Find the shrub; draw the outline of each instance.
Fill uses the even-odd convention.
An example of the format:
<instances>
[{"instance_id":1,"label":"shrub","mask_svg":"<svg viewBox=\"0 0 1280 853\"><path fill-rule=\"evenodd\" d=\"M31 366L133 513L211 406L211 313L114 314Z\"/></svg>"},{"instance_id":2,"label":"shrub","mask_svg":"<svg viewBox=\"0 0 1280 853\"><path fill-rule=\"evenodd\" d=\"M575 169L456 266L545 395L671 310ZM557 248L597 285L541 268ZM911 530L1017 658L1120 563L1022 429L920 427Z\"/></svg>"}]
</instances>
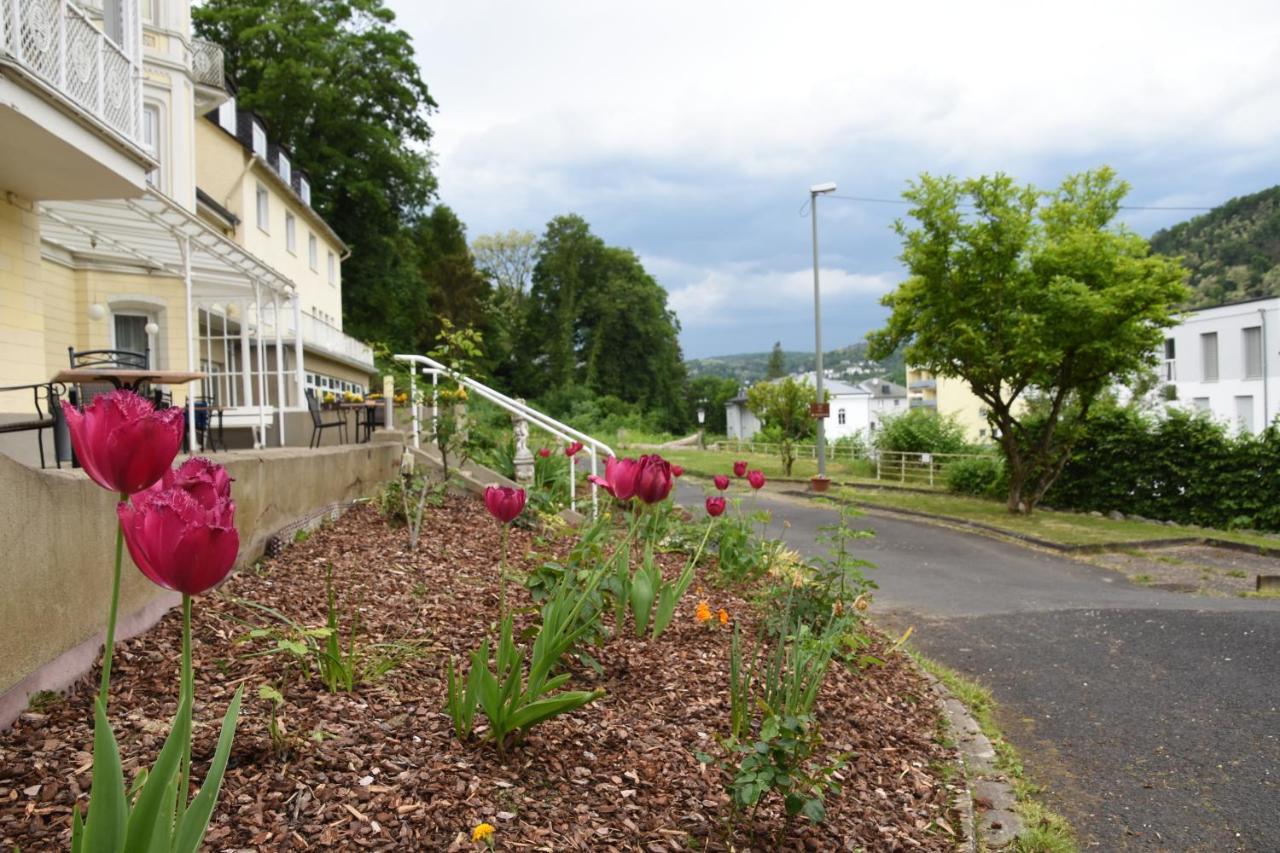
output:
<instances>
[{"instance_id":1,"label":"shrub","mask_svg":"<svg viewBox=\"0 0 1280 853\"><path fill-rule=\"evenodd\" d=\"M959 459L947 465L945 470L947 486L950 491L960 494L989 497L999 497L1006 488L1006 477L1004 465L999 458L992 456Z\"/></svg>"},{"instance_id":2,"label":"shrub","mask_svg":"<svg viewBox=\"0 0 1280 853\"><path fill-rule=\"evenodd\" d=\"M925 408L917 408L884 420L881 429L875 434L875 446L880 450L892 452L915 453L962 453L969 449L964 429L954 416L943 416Z\"/></svg>"}]
</instances>

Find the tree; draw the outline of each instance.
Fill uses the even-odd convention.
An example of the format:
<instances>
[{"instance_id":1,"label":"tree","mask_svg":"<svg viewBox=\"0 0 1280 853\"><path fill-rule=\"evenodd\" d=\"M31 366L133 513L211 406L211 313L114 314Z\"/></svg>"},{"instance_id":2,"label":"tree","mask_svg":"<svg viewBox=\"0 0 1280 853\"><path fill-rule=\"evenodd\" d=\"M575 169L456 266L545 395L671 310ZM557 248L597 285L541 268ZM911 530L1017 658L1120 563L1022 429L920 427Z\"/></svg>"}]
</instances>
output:
<instances>
[{"instance_id":1,"label":"tree","mask_svg":"<svg viewBox=\"0 0 1280 853\"><path fill-rule=\"evenodd\" d=\"M780 445L780 456L785 476L790 476L795 457L794 443L815 435L815 423L810 414L810 405L815 398L814 388L806 381L798 381L790 376L777 381L760 383L747 390L747 408L760 419L767 433L771 433Z\"/></svg>"},{"instance_id":2,"label":"tree","mask_svg":"<svg viewBox=\"0 0 1280 853\"><path fill-rule=\"evenodd\" d=\"M737 379L707 374L691 378L686 385L686 417L689 423L697 424L696 413L700 406L705 412L705 420L704 429L709 435L723 435L727 433L726 403L738 394L739 386Z\"/></svg>"},{"instance_id":3,"label":"tree","mask_svg":"<svg viewBox=\"0 0 1280 853\"><path fill-rule=\"evenodd\" d=\"M766 380L773 380L782 378L786 372L785 359L783 350L780 342L775 342L768 362L766 374Z\"/></svg>"},{"instance_id":4,"label":"tree","mask_svg":"<svg viewBox=\"0 0 1280 853\"><path fill-rule=\"evenodd\" d=\"M479 236L472 242L472 250L477 266L492 278L500 294L510 294L522 297L527 293L537 259L537 237L531 232L512 229L506 232Z\"/></svg>"},{"instance_id":5,"label":"tree","mask_svg":"<svg viewBox=\"0 0 1280 853\"><path fill-rule=\"evenodd\" d=\"M227 70L236 81L238 104L264 117L273 139L291 149L294 163L310 175L313 205L353 251L344 268L344 320L353 335L390 340L397 347L427 346L432 339L406 340L405 311L411 309L421 284L405 229L435 196L436 187L427 146L433 136L427 119L436 106L420 74L409 35L395 26L395 15L379 0L209 0L192 8L195 33L224 47Z\"/></svg>"},{"instance_id":6,"label":"tree","mask_svg":"<svg viewBox=\"0 0 1280 853\"><path fill-rule=\"evenodd\" d=\"M1009 470L1008 508L1013 512L1030 513L1067 462L1073 440L1096 397L1112 383L1125 380L1151 362L1164 330L1174 324L1173 307L1185 299L1184 272L1176 260L1151 255L1146 240L1113 222L1129 187L1106 167L1067 177L1058 189L1046 194L1000 174L961 181L924 175L904 193L918 228L896 223L910 277L882 301L892 311L886 328L870 335L873 357L882 358L905 343L907 360L942 376L963 378L986 406ZM1041 399L1043 416L1028 417L1021 403L1032 395Z\"/></svg>"},{"instance_id":7,"label":"tree","mask_svg":"<svg viewBox=\"0 0 1280 853\"><path fill-rule=\"evenodd\" d=\"M419 218L410 229L415 241L419 274L428 311L417 333L417 340L440 340L444 322L448 321L454 328L471 330L482 337L487 337L491 319L492 288L488 280L477 268L467 243L465 226L448 206L441 204L435 206L428 215Z\"/></svg>"},{"instance_id":8,"label":"tree","mask_svg":"<svg viewBox=\"0 0 1280 853\"><path fill-rule=\"evenodd\" d=\"M965 452L968 448L965 431L954 415L945 416L925 408L915 408L901 414L885 419L880 430L875 433L875 446L880 450L891 452L956 454Z\"/></svg>"}]
</instances>

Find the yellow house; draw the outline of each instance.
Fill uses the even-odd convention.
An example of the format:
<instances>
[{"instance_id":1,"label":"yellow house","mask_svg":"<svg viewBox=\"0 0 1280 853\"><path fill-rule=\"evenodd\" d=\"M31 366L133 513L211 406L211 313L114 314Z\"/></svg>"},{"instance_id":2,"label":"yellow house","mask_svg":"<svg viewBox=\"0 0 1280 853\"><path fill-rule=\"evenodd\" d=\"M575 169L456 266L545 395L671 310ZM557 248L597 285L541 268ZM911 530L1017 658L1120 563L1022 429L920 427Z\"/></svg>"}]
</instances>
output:
<instances>
[{"instance_id":1,"label":"yellow house","mask_svg":"<svg viewBox=\"0 0 1280 853\"><path fill-rule=\"evenodd\" d=\"M963 427L969 440L975 442L992 441L991 427L988 422L986 405L975 395L963 379L950 377L940 377L925 369L908 365L906 373L909 404L911 409L922 408L935 411L944 416L954 416Z\"/></svg>"},{"instance_id":2,"label":"yellow house","mask_svg":"<svg viewBox=\"0 0 1280 853\"><path fill-rule=\"evenodd\" d=\"M139 353L151 369L204 370L203 382L169 388L177 406L205 397L221 408L232 446L298 443L308 432L305 389L364 390L375 370L370 348L342 333L341 264L347 248L310 206L308 177L292 167L287 152L270 145L263 122L237 109L223 77L221 48L191 37L190 0L0 0L0 183L0 387L45 383L70 364L69 350L124 350ZM31 435L4 430L49 412L39 389L0 390L0 451L32 462L36 443Z\"/></svg>"}]
</instances>

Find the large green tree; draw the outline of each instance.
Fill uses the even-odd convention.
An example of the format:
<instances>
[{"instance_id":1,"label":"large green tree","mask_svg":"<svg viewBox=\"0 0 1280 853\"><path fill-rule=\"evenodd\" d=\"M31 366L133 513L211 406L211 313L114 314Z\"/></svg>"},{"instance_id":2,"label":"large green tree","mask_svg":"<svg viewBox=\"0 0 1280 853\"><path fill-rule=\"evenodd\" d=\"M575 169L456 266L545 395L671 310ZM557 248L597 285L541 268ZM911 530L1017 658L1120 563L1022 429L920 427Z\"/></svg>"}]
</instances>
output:
<instances>
[{"instance_id":1,"label":"large green tree","mask_svg":"<svg viewBox=\"0 0 1280 853\"><path fill-rule=\"evenodd\" d=\"M1184 272L1176 260L1152 255L1145 240L1114 221L1129 187L1105 167L1067 177L1056 190L1045 193L1000 174L965 180L924 175L904 192L916 224L896 223L909 278L882 300L892 311L886 328L870 335L872 357L882 358L905 343L907 360L939 375L963 378L985 405L1009 469L1009 511L1031 513L1063 468L1076 435L1094 400L1112 383L1127 379L1150 363L1166 329L1175 323L1173 308L1186 298ZM1028 397L1037 398L1036 417L1026 416Z\"/></svg>"},{"instance_id":2,"label":"large green tree","mask_svg":"<svg viewBox=\"0 0 1280 853\"><path fill-rule=\"evenodd\" d=\"M435 195L436 185L426 147L432 135L427 118L436 106L420 74L409 35L395 25L395 15L378 0L206 0L192 9L195 32L225 48L227 70L236 82L239 105L257 112L269 123L271 138L291 148L295 163L311 175L313 204L353 251L344 268L344 319L351 333L404 347L428 344L432 339L404 339L413 325L403 314L414 305L421 284L412 235L404 233Z\"/></svg>"},{"instance_id":3,"label":"large green tree","mask_svg":"<svg viewBox=\"0 0 1280 853\"><path fill-rule=\"evenodd\" d=\"M773 380L782 378L786 372L785 355L780 342L775 342L772 349L767 366L766 376L766 380Z\"/></svg>"}]
</instances>

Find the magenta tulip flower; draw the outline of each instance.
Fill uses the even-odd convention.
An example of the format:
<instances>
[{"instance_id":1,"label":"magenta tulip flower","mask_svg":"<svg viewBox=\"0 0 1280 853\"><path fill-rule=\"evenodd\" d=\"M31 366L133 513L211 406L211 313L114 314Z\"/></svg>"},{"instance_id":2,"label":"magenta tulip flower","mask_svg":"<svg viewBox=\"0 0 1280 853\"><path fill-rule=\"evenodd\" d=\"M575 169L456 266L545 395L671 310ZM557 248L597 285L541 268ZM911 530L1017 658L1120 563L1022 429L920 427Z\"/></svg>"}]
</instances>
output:
<instances>
[{"instance_id":1,"label":"magenta tulip flower","mask_svg":"<svg viewBox=\"0 0 1280 853\"><path fill-rule=\"evenodd\" d=\"M718 517L725 511L727 504L726 499L720 496L706 497L705 507L708 514L712 517Z\"/></svg>"},{"instance_id":2,"label":"magenta tulip flower","mask_svg":"<svg viewBox=\"0 0 1280 853\"><path fill-rule=\"evenodd\" d=\"M747 473L747 479L752 489L758 490L764 486L766 481L765 477L761 470L753 470Z\"/></svg>"},{"instance_id":3,"label":"magenta tulip flower","mask_svg":"<svg viewBox=\"0 0 1280 853\"><path fill-rule=\"evenodd\" d=\"M639 461L639 472L636 479L635 495L648 504L655 504L667 498L673 488L673 474L671 464L659 455L644 455Z\"/></svg>"},{"instance_id":4,"label":"magenta tulip flower","mask_svg":"<svg viewBox=\"0 0 1280 853\"><path fill-rule=\"evenodd\" d=\"M573 457L584 448L583 442L574 441L567 446L564 451L566 457Z\"/></svg>"},{"instance_id":5,"label":"magenta tulip flower","mask_svg":"<svg viewBox=\"0 0 1280 853\"><path fill-rule=\"evenodd\" d=\"M539 449L538 454L541 458L549 458L551 454L550 448L543 447Z\"/></svg>"},{"instance_id":6,"label":"magenta tulip flower","mask_svg":"<svg viewBox=\"0 0 1280 853\"><path fill-rule=\"evenodd\" d=\"M193 492L181 486L146 491L135 496L133 503L121 502L116 509L124 533L125 543L134 562L148 579L160 586L188 595L199 595L220 584L230 574L239 550L239 537L234 525L235 503L225 495L218 495L214 486L201 483Z\"/></svg>"},{"instance_id":7,"label":"magenta tulip flower","mask_svg":"<svg viewBox=\"0 0 1280 853\"><path fill-rule=\"evenodd\" d=\"M726 475L715 475L713 481L716 489L723 491L729 487L730 483L730 478Z\"/></svg>"},{"instance_id":8,"label":"magenta tulip flower","mask_svg":"<svg viewBox=\"0 0 1280 853\"><path fill-rule=\"evenodd\" d=\"M741 478L746 474L748 463L745 461L735 461L733 464L733 471L735 476Z\"/></svg>"},{"instance_id":9,"label":"magenta tulip flower","mask_svg":"<svg viewBox=\"0 0 1280 853\"><path fill-rule=\"evenodd\" d=\"M202 457L192 457L183 462L177 469L166 470L159 481L145 492L157 492L174 488L183 489L207 509L213 509L219 500L229 500L232 479L224 467Z\"/></svg>"},{"instance_id":10,"label":"magenta tulip flower","mask_svg":"<svg viewBox=\"0 0 1280 853\"><path fill-rule=\"evenodd\" d=\"M678 477L682 476L684 472L684 468L680 465L672 464L671 467L671 473L673 477Z\"/></svg>"},{"instance_id":11,"label":"magenta tulip flower","mask_svg":"<svg viewBox=\"0 0 1280 853\"><path fill-rule=\"evenodd\" d=\"M488 511L504 525L512 521L523 511L526 500L526 494L524 489L491 485L485 489L484 500Z\"/></svg>"},{"instance_id":12,"label":"magenta tulip flower","mask_svg":"<svg viewBox=\"0 0 1280 853\"><path fill-rule=\"evenodd\" d=\"M118 390L98 396L82 413L68 402L62 403L76 456L90 478L107 490L124 495L136 494L157 482L170 467L181 446L184 421L182 408L156 409L151 402L131 391Z\"/></svg>"},{"instance_id":13,"label":"magenta tulip flower","mask_svg":"<svg viewBox=\"0 0 1280 853\"><path fill-rule=\"evenodd\" d=\"M603 488L616 498L623 501L631 499L636 493L637 478L640 472L641 461L630 458L620 459L610 456L606 462L604 478L593 474L588 478L591 482Z\"/></svg>"}]
</instances>

